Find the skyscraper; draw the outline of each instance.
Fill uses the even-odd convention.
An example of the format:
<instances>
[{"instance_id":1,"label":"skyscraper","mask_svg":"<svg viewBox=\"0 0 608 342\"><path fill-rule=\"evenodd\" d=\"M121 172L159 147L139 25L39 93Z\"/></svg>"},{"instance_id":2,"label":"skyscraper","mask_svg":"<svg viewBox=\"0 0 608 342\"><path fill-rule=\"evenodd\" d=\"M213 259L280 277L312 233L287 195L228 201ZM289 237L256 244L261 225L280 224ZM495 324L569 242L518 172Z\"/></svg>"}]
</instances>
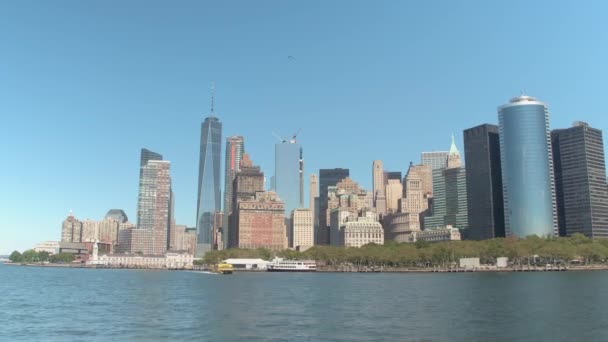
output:
<instances>
[{"instance_id":1,"label":"skyscraper","mask_svg":"<svg viewBox=\"0 0 608 342\"><path fill-rule=\"evenodd\" d=\"M570 235L574 233L581 233L588 237L594 238L599 237L608 239L608 187L606 183L605 161L602 134L601 130L590 127L586 122L575 122L572 128L554 130L551 134L555 172L555 176L558 212L559 235Z\"/></svg>"},{"instance_id":2,"label":"skyscraper","mask_svg":"<svg viewBox=\"0 0 608 342\"><path fill-rule=\"evenodd\" d=\"M489 124L485 124L464 130L464 142L468 208L469 238L476 240L489 239L505 236L501 165L500 160L500 150L498 126Z\"/></svg>"},{"instance_id":3,"label":"skyscraper","mask_svg":"<svg viewBox=\"0 0 608 342\"><path fill-rule=\"evenodd\" d=\"M240 170L240 166L243 155L245 151L244 140L243 136L233 136L226 139L225 171L224 209L223 224L222 223L224 246L228 246L228 237L230 235L225 233L229 230L229 218L233 208L233 182L236 175Z\"/></svg>"},{"instance_id":4,"label":"skyscraper","mask_svg":"<svg viewBox=\"0 0 608 342\"><path fill-rule=\"evenodd\" d=\"M289 216L293 209L303 206L301 192L302 187L301 182L303 181L301 173L301 148L297 143L295 139L288 140L290 141L285 140L275 145L275 163L274 188L278 196L285 206L285 211Z\"/></svg>"},{"instance_id":5,"label":"skyscraper","mask_svg":"<svg viewBox=\"0 0 608 342\"><path fill-rule=\"evenodd\" d=\"M532 97L523 95L513 98L508 104L498 107L499 130L505 225L506 234L521 237L530 235L551 236L557 233L557 214L549 124L549 114L546 105Z\"/></svg>"},{"instance_id":6,"label":"skyscraper","mask_svg":"<svg viewBox=\"0 0 608 342\"><path fill-rule=\"evenodd\" d=\"M462 166L460 153L456 147L454 135L452 133L452 137L451 144L447 159L446 167L449 168L458 168Z\"/></svg>"},{"instance_id":7,"label":"skyscraper","mask_svg":"<svg viewBox=\"0 0 608 342\"><path fill-rule=\"evenodd\" d=\"M431 166L432 170L441 169L447 167L447 163L449 152L447 151L435 151L431 152L421 152L421 165L427 165Z\"/></svg>"},{"instance_id":8,"label":"skyscraper","mask_svg":"<svg viewBox=\"0 0 608 342\"><path fill-rule=\"evenodd\" d=\"M329 244L329 232L327 222L327 209L328 187L337 185L342 180L349 177L349 169L337 168L332 169L319 169L319 203L318 224L318 230L315 236L316 244Z\"/></svg>"},{"instance_id":9,"label":"skyscraper","mask_svg":"<svg viewBox=\"0 0 608 342\"><path fill-rule=\"evenodd\" d=\"M395 213L399 211L399 202L403 195L403 187L400 179L389 179L386 185L386 203L387 211L391 213Z\"/></svg>"},{"instance_id":10,"label":"skyscraper","mask_svg":"<svg viewBox=\"0 0 608 342\"><path fill-rule=\"evenodd\" d=\"M307 208L300 208L293 211L291 221L293 238L292 243L292 247L297 250L303 251L313 246L314 244L314 234L313 215L311 210Z\"/></svg>"},{"instance_id":11,"label":"skyscraper","mask_svg":"<svg viewBox=\"0 0 608 342\"><path fill-rule=\"evenodd\" d=\"M211 249L212 246L214 218L215 213L221 210L220 172L221 136L222 124L215 115L214 108L214 99L212 95L211 108L211 115L204 120L201 127L199 170L197 206L197 254L202 255Z\"/></svg>"},{"instance_id":12,"label":"skyscraper","mask_svg":"<svg viewBox=\"0 0 608 342\"><path fill-rule=\"evenodd\" d=\"M107 213L105 217L106 218L111 218L115 220L120 223L124 223L128 222L128 218L124 210L120 209L110 209Z\"/></svg>"},{"instance_id":13,"label":"skyscraper","mask_svg":"<svg viewBox=\"0 0 608 342\"><path fill-rule=\"evenodd\" d=\"M431 208L431 216L423 217L424 229L431 229L444 228L449 225L465 230L468 228L466 177L465 169L460 167L454 168L437 169L433 171L433 200Z\"/></svg>"},{"instance_id":14,"label":"skyscraper","mask_svg":"<svg viewBox=\"0 0 608 342\"><path fill-rule=\"evenodd\" d=\"M163 254L167 249L171 218L171 189L170 162L162 160L148 160L146 165L141 167L141 176L139 192L138 213L138 229L147 229L153 231L152 252L155 254Z\"/></svg>"},{"instance_id":15,"label":"skyscraper","mask_svg":"<svg viewBox=\"0 0 608 342\"><path fill-rule=\"evenodd\" d=\"M374 206L377 207L377 198L385 195L385 185L386 183L384 170L382 160L374 160L373 163L372 168L373 182L372 189L374 196Z\"/></svg>"},{"instance_id":16,"label":"skyscraper","mask_svg":"<svg viewBox=\"0 0 608 342\"><path fill-rule=\"evenodd\" d=\"M314 237L316 231L317 233L319 206L319 197L318 193L319 189L318 182L318 178L316 174L311 174L309 181L309 208L311 212L313 224L313 245L315 240Z\"/></svg>"},{"instance_id":17,"label":"skyscraper","mask_svg":"<svg viewBox=\"0 0 608 342\"><path fill-rule=\"evenodd\" d=\"M82 230L82 222L74 218L72 211L70 210L68 217L63 221L62 225L61 242L81 242Z\"/></svg>"},{"instance_id":18,"label":"skyscraper","mask_svg":"<svg viewBox=\"0 0 608 342\"><path fill-rule=\"evenodd\" d=\"M242 158L240 165L240 169L237 173L233 182L233 197L232 202L233 208L229 220L228 232L223 234L228 235L228 248L239 247L238 206L239 202L244 201L254 201L256 197L256 193L264 191L264 175L261 171L259 166L254 166L249 156L245 153Z\"/></svg>"}]
</instances>

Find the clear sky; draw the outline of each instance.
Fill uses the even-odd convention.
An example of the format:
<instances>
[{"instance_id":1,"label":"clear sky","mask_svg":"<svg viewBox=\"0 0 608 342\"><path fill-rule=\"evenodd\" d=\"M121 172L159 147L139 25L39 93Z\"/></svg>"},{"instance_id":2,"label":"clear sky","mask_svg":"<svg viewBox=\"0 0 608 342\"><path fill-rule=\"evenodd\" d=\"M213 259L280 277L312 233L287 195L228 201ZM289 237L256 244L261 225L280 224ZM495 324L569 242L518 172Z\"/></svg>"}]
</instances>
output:
<instances>
[{"instance_id":1,"label":"clear sky","mask_svg":"<svg viewBox=\"0 0 608 342\"><path fill-rule=\"evenodd\" d=\"M608 72L608 3L604 1L240 1L20 1L0 1L0 152L3 160L0 169L0 254L30 248L39 241L60 239L60 224L71 208L78 219L101 219L109 208L123 208L133 223L136 218L140 147L152 149L171 161L177 223L193 226L195 221L200 124L209 111L209 84L216 83L216 112L223 124L223 138L235 134L245 135L247 151L269 178L274 167L274 131L286 136L302 128L299 138L304 150L306 176L323 168L346 167L364 187L370 187L372 160L382 159L386 169L405 171L410 161L418 162L420 151L448 149L453 131L462 151L462 130L481 123L497 123L496 108L523 91L549 104L552 128L568 127L574 119L586 121L596 128L608 129L605 101Z\"/></svg>"}]
</instances>

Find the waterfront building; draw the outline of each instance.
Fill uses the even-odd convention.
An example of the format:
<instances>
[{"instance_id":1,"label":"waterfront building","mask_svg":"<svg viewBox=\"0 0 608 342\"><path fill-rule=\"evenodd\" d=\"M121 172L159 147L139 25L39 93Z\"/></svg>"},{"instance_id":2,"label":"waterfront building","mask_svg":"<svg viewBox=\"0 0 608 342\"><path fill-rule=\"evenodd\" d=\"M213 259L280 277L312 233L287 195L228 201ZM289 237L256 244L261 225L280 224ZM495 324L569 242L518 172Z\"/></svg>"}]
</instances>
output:
<instances>
[{"instance_id":1,"label":"waterfront building","mask_svg":"<svg viewBox=\"0 0 608 342\"><path fill-rule=\"evenodd\" d=\"M381 196L385 198L385 186L386 182L383 164L381 160L374 160L372 165L373 181L373 186L372 190L374 195L374 204L377 208L377 198ZM384 203L385 208L387 203Z\"/></svg>"},{"instance_id":2,"label":"waterfront building","mask_svg":"<svg viewBox=\"0 0 608 342\"><path fill-rule=\"evenodd\" d=\"M220 170L222 125L219 119L215 116L214 107L214 98L212 94L211 103L211 112L209 117L205 118L201 126L201 133L198 178L197 215L196 228L197 226L197 255L203 255L208 251L212 249L214 213L221 210Z\"/></svg>"},{"instance_id":3,"label":"waterfront building","mask_svg":"<svg viewBox=\"0 0 608 342\"><path fill-rule=\"evenodd\" d=\"M45 241L35 245L34 250L35 251L39 253L40 252L46 252L50 255L58 253L59 248L60 246L60 242L56 241Z\"/></svg>"},{"instance_id":4,"label":"waterfront building","mask_svg":"<svg viewBox=\"0 0 608 342\"><path fill-rule=\"evenodd\" d=\"M245 152L244 139L242 136L231 136L226 139L225 166L225 174L223 218L222 231L228 231L229 223L229 218L233 209L233 183L237 173L240 171L240 164ZM222 242L224 246L228 244L228 234L223 234L223 238Z\"/></svg>"},{"instance_id":5,"label":"waterfront building","mask_svg":"<svg viewBox=\"0 0 608 342\"><path fill-rule=\"evenodd\" d=\"M281 250L287 248L287 233L285 223L285 211L284 204L274 192L265 192L261 191L256 193L254 199L238 201L237 221L238 243L238 248L247 248L251 249L260 248L265 248L273 250Z\"/></svg>"},{"instance_id":6,"label":"waterfront building","mask_svg":"<svg viewBox=\"0 0 608 342\"><path fill-rule=\"evenodd\" d=\"M310 209L304 208L298 208L293 211L291 218L293 242L291 247L297 250L302 251L306 250L314 245L314 236L313 213Z\"/></svg>"},{"instance_id":7,"label":"waterfront building","mask_svg":"<svg viewBox=\"0 0 608 342\"><path fill-rule=\"evenodd\" d=\"M438 169L433 171L433 199L431 207L431 216L424 216L423 223L424 229L430 229L452 225L464 230L468 227L467 195L466 184L466 173L464 168L454 168Z\"/></svg>"},{"instance_id":8,"label":"waterfront building","mask_svg":"<svg viewBox=\"0 0 608 342\"><path fill-rule=\"evenodd\" d=\"M427 165L431 166L432 171L433 170L446 168L449 155L449 151L435 151L431 152L421 152L421 165Z\"/></svg>"},{"instance_id":9,"label":"waterfront building","mask_svg":"<svg viewBox=\"0 0 608 342\"><path fill-rule=\"evenodd\" d=\"M161 254L165 252L169 244L169 236L171 221L172 198L170 168L170 162L162 160L149 160L146 165L142 166L142 177L140 183L138 214L138 229L150 229L154 231L154 235L152 243L153 247L153 254Z\"/></svg>"},{"instance_id":10,"label":"waterfront building","mask_svg":"<svg viewBox=\"0 0 608 342\"><path fill-rule=\"evenodd\" d=\"M414 232L410 234L410 242L415 242L419 240L430 242L461 241L461 235L460 230L449 225L443 228L431 229L426 229L422 231Z\"/></svg>"},{"instance_id":11,"label":"waterfront building","mask_svg":"<svg viewBox=\"0 0 608 342\"><path fill-rule=\"evenodd\" d=\"M555 172L556 194L558 213L558 223L560 235L571 235L575 233L580 233L591 238L608 238L608 187L606 181L605 161L603 143L602 131L592 127L583 122L575 122L571 128L553 130L551 134Z\"/></svg>"},{"instance_id":12,"label":"waterfront building","mask_svg":"<svg viewBox=\"0 0 608 342\"><path fill-rule=\"evenodd\" d=\"M316 240L316 244L329 244L329 229L327 212L328 208L328 187L335 186L342 180L349 177L349 169L337 168L332 169L319 169L319 202L318 221L317 231L315 235Z\"/></svg>"},{"instance_id":13,"label":"waterfront building","mask_svg":"<svg viewBox=\"0 0 608 342\"><path fill-rule=\"evenodd\" d=\"M373 215L367 216L358 217L354 220L350 220L345 223L342 230L341 239L343 242L343 246L348 247L360 247L372 243L380 245L384 245L384 231L381 225Z\"/></svg>"},{"instance_id":14,"label":"waterfront building","mask_svg":"<svg viewBox=\"0 0 608 342\"><path fill-rule=\"evenodd\" d=\"M192 269L193 263L193 256L194 255L182 252L168 252L164 255L114 254L104 254L90 261L89 264L100 265L116 268L168 269Z\"/></svg>"},{"instance_id":15,"label":"waterfront building","mask_svg":"<svg viewBox=\"0 0 608 342\"><path fill-rule=\"evenodd\" d=\"M557 212L554 182L553 162L549 126L549 114L545 104L529 96L522 95L514 98L508 104L498 107L499 129L499 140L500 148L505 228L506 235L524 237L529 235L546 236L554 236L557 232Z\"/></svg>"},{"instance_id":16,"label":"waterfront building","mask_svg":"<svg viewBox=\"0 0 608 342\"><path fill-rule=\"evenodd\" d=\"M303 203L302 188L303 190L302 157L302 149L295 139L288 140L284 140L280 143L275 144L275 163L274 186L274 190L284 203L286 212L289 213L296 208L302 207Z\"/></svg>"},{"instance_id":17,"label":"waterfront building","mask_svg":"<svg viewBox=\"0 0 608 342\"><path fill-rule=\"evenodd\" d=\"M411 238L411 233L420 231L420 215L416 213L403 212L399 213L395 213L385 216L382 221L385 233L385 240L392 240L399 243L410 242Z\"/></svg>"},{"instance_id":18,"label":"waterfront building","mask_svg":"<svg viewBox=\"0 0 608 342\"><path fill-rule=\"evenodd\" d=\"M82 230L82 223L74 217L71 210L68 216L63 222L62 225L61 242L81 242Z\"/></svg>"},{"instance_id":19,"label":"waterfront building","mask_svg":"<svg viewBox=\"0 0 608 342\"><path fill-rule=\"evenodd\" d=\"M119 223L124 223L128 222L128 218L124 210L120 209L110 209L107 213L105 217L105 218L109 218L113 219Z\"/></svg>"},{"instance_id":20,"label":"waterfront building","mask_svg":"<svg viewBox=\"0 0 608 342\"><path fill-rule=\"evenodd\" d=\"M395 213L399 211L399 202L402 197L403 193L403 186L400 178L398 179L388 179L386 186L386 212L391 213Z\"/></svg>"},{"instance_id":21,"label":"waterfront building","mask_svg":"<svg viewBox=\"0 0 608 342\"><path fill-rule=\"evenodd\" d=\"M464 141L467 195L468 225L469 229L468 238L475 240L491 239L498 237L505 237L504 212L502 186L502 178L500 156L499 131L498 125L484 124L464 130Z\"/></svg>"},{"instance_id":22,"label":"waterfront building","mask_svg":"<svg viewBox=\"0 0 608 342\"><path fill-rule=\"evenodd\" d=\"M238 214L238 203L241 201L249 201L254 200L257 192L264 192L264 175L261 171L259 166L254 166L248 154L245 153L240 164L240 169L237 173L233 183L233 198L232 202L233 206L229 220L228 241L228 248L239 247Z\"/></svg>"}]
</instances>

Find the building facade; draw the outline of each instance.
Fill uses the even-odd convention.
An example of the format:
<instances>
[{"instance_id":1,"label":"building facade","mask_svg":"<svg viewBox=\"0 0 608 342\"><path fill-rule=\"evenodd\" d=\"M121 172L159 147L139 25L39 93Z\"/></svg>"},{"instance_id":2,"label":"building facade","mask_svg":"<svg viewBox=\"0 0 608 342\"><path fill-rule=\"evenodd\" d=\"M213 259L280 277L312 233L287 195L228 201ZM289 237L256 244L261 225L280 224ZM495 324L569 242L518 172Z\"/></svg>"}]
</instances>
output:
<instances>
[{"instance_id":1,"label":"building facade","mask_svg":"<svg viewBox=\"0 0 608 342\"><path fill-rule=\"evenodd\" d=\"M410 236L410 242L415 242L419 240L430 242L461 241L461 234L459 229L448 226L444 227L446 228L434 229L429 229L422 231L417 232L413 232Z\"/></svg>"},{"instance_id":2,"label":"building facade","mask_svg":"<svg viewBox=\"0 0 608 342\"><path fill-rule=\"evenodd\" d=\"M464 143L468 210L469 238L475 240L490 239L500 237L505 237L504 210L502 187L502 176L500 156L499 131L498 125L485 124L464 130Z\"/></svg>"},{"instance_id":3,"label":"building facade","mask_svg":"<svg viewBox=\"0 0 608 342\"><path fill-rule=\"evenodd\" d=\"M72 212L70 211L68 217L63 221L62 225L61 238L61 242L81 242L82 232L82 223L74 217Z\"/></svg>"},{"instance_id":4,"label":"building facade","mask_svg":"<svg viewBox=\"0 0 608 342\"><path fill-rule=\"evenodd\" d=\"M170 168L170 162L162 160L149 160L146 165L142 166L142 177L140 182L138 214L138 229L150 229L154 231L154 235L152 243L153 247L153 254L162 254L167 250L169 243L169 236L171 221L172 198Z\"/></svg>"},{"instance_id":5,"label":"building facade","mask_svg":"<svg viewBox=\"0 0 608 342\"><path fill-rule=\"evenodd\" d=\"M410 242L412 232L416 232L420 231L420 215L416 213L403 212L399 213L390 214L384 217L382 221L385 233L385 240L392 240L401 243Z\"/></svg>"},{"instance_id":6,"label":"building facade","mask_svg":"<svg viewBox=\"0 0 608 342\"><path fill-rule=\"evenodd\" d=\"M560 235L571 235L575 233L580 233L591 238L608 238L608 187L606 181L606 173L602 131L591 127L585 122L575 122L571 128L554 130L551 134L555 172L556 194L558 213L558 225Z\"/></svg>"},{"instance_id":7,"label":"building facade","mask_svg":"<svg viewBox=\"0 0 608 342\"><path fill-rule=\"evenodd\" d=\"M466 173L464 168L448 168L444 169L438 169L433 171L433 199L430 216L425 216L423 220L425 230L442 228L451 225L463 230L468 228L467 190L466 189Z\"/></svg>"},{"instance_id":8,"label":"building facade","mask_svg":"<svg viewBox=\"0 0 608 342\"><path fill-rule=\"evenodd\" d=\"M120 223L124 223L128 222L128 218L124 210L120 209L110 209L107 213L105 217L106 218L110 218Z\"/></svg>"},{"instance_id":9,"label":"building facade","mask_svg":"<svg viewBox=\"0 0 608 342\"><path fill-rule=\"evenodd\" d=\"M293 139L288 141L284 141L275 145L275 162L274 189L280 199L284 202L286 212L289 213L295 209L303 206L303 201L301 189L303 188L302 183L301 156L302 150L298 143Z\"/></svg>"},{"instance_id":10,"label":"building facade","mask_svg":"<svg viewBox=\"0 0 608 342\"><path fill-rule=\"evenodd\" d=\"M395 213L401 210L399 204L403 194L403 186L400 179L388 179L386 186L386 212L391 213Z\"/></svg>"},{"instance_id":11,"label":"building facade","mask_svg":"<svg viewBox=\"0 0 608 342\"><path fill-rule=\"evenodd\" d=\"M506 235L524 237L529 235L546 236L554 236L557 232L557 211L554 178L553 162L549 126L549 114L546 105L532 97L523 95L513 98L508 104L498 107L499 133L505 226Z\"/></svg>"},{"instance_id":12,"label":"building facade","mask_svg":"<svg viewBox=\"0 0 608 342\"><path fill-rule=\"evenodd\" d=\"M196 223L197 231L197 254L202 255L212 249L213 225L214 213L221 210L220 170L221 144L222 124L215 115L213 105L213 97L212 100L211 115L204 120L201 127L200 153L199 158L198 181L197 212L197 219Z\"/></svg>"},{"instance_id":13,"label":"building facade","mask_svg":"<svg viewBox=\"0 0 608 342\"><path fill-rule=\"evenodd\" d=\"M285 223L285 209L283 204L275 193L271 192L257 192L254 200L244 200L238 202L237 224L238 228L238 247L251 249L262 248L266 248L272 250L282 250L287 248L287 233Z\"/></svg>"},{"instance_id":14,"label":"building facade","mask_svg":"<svg viewBox=\"0 0 608 342\"><path fill-rule=\"evenodd\" d=\"M429 165L431 168L433 170L446 168L448 159L449 153L448 151L435 151L431 152L421 152L421 165Z\"/></svg>"},{"instance_id":15,"label":"building facade","mask_svg":"<svg viewBox=\"0 0 608 342\"><path fill-rule=\"evenodd\" d=\"M372 189L374 196L374 206L377 207L376 201L378 197L383 196L381 197L386 197L385 190L386 179L385 178L385 174L382 161L380 160L374 160L372 165L372 169L373 183Z\"/></svg>"},{"instance_id":16,"label":"building facade","mask_svg":"<svg viewBox=\"0 0 608 342\"><path fill-rule=\"evenodd\" d=\"M292 247L297 250L303 251L313 246L314 244L314 234L313 213L310 209L302 208L293 210L291 219L293 240Z\"/></svg>"},{"instance_id":17,"label":"building facade","mask_svg":"<svg viewBox=\"0 0 608 342\"><path fill-rule=\"evenodd\" d=\"M264 175L261 171L259 166L254 166L253 163L247 154L244 154L241 162L240 169L233 182L233 198L232 202L233 206L232 212L229 219L228 240L228 248L239 247L238 206L239 201L250 201L255 200L256 193L264 191Z\"/></svg>"},{"instance_id":18,"label":"building facade","mask_svg":"<svg viewBox=\"0 0 608 342\"><path fill-rule=\"evenodd\" d=\"M317 231L315 235L316 244L324 245L329 244L329 229L327 212L328 206L328 187L335 186L342 180L349 177L349 169L337 168L332 169L319 169L319 200L318 222Z\"/></svg>"},{"instance_id":19,"label":"building facade","mask_svg":"<svg viewBox=\"0 0 608 342\"><path fill-rule=\"evenodd\" d=\"M244 138L241 136L234 136L226 138L225 167L225 176L224 180L225 184L224 189L224 200L222 230L224 231L228 231L229 223L229 218L233 209L233 183L237 173L240 171L240 164L245 152ZM223 234L223 244L224 246L228 244L228 234Z\"/></svg>"},{"instance_id":20,"label":"building facade","mask_svg":"<svg viewBox=\"0 0 608 342\"><path fill-rule=\"evenodd\" d=\"M352 221L349 221L344 224L343 235L344 247L360 247L372 243L380 245L384 245L384 231L381 224L373 217L363 216L365 217L359 217Z\"/></svg>"}]
</instances>

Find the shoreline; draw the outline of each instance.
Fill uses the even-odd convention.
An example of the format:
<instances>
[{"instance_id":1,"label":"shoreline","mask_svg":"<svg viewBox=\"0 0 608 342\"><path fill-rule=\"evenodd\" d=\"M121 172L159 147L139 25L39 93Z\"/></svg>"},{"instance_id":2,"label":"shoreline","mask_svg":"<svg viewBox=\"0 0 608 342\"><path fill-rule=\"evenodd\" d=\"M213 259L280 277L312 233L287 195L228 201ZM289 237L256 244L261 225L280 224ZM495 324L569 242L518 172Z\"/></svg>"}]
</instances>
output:
<instances>
[{"instance_id":1,"label":"shoreline","mask_svg":"<svg viewBox=\"0 0 608 342\"><path fill-rule=\"evenodd\" d=\"M316 272L323 273L521 273L544 272L587 271L604 271L608 270L608 265L589 265L587 266L576 266L564 267L556 269L547 269L543 267L502 268L498 269L494 268L464 269L418 268L367 268L355 269L357 268L331 267L324 266L318 268ZM50 268L80 268L87 269L120 270L135 270L158 271L178 271L201 272L207 270L196 267L194 268L169 269L165 268L144 268L122 267L111 267L95 265L73 264L52 264L20 263L4 262L3 264L9 266L37 267ZM235 270L235 273L252 273L267 272L261 270ZM298 272L288 272L292 274Z\"/></svg>"}]
</instances>

